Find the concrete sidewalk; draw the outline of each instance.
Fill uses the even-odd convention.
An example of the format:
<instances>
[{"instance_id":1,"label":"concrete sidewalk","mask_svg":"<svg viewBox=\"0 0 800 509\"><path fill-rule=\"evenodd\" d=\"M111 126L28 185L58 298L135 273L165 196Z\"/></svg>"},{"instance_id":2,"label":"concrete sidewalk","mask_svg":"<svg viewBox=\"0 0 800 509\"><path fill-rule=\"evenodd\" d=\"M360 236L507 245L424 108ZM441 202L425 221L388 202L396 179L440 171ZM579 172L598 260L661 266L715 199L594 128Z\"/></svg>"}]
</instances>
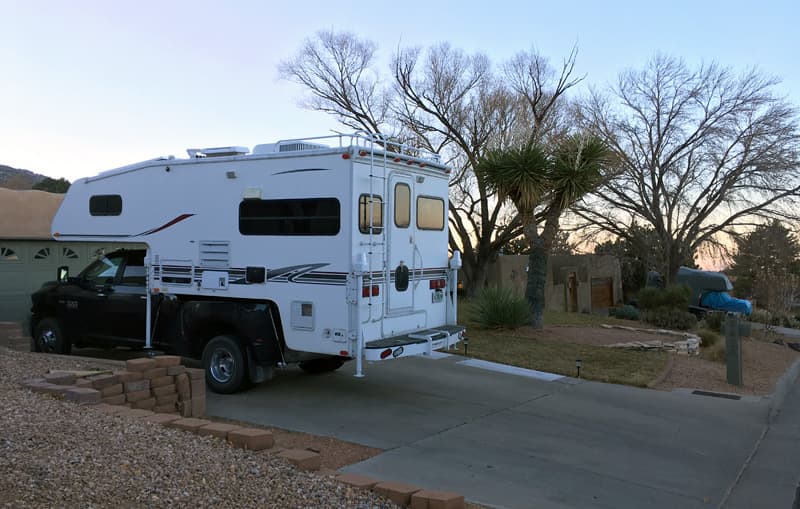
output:
<instances>
[{"instance_id":1,"label":"concrete sidewalk","mask_svg":"<svg viewBox=\"0 0 800 509\"><path fill-rule=\"evenodd\" d=\"M800 381L794 378L780 407L764 430L760 439L754 447L751 456L742 467L739 477L732 488L728 497L721 506L725 509L747 509L776 508L795 509L799 508L797 495L800 482Z\"/></svg>"}]
</instances>

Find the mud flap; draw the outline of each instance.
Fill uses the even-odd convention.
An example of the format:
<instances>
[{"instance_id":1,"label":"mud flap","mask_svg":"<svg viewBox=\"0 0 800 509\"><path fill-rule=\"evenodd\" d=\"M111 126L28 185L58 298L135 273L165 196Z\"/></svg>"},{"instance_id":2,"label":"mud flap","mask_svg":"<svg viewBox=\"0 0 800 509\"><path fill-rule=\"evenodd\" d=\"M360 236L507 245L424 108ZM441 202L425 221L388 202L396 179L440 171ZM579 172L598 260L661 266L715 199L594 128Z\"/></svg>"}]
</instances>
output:
<instances>
[{"instance_id":1,"label":"mud flap","mask_svg":"<svg viewBox=\"0 0 800 509\"><path fill-rule=\"evenodd\" d=\"M254 384L264 382L272 379L274 375L274 366L269 366L261 365L257 363L251 347L247 347L246 351L248 371L248 379Z\"/></svg>"}]
</instances>

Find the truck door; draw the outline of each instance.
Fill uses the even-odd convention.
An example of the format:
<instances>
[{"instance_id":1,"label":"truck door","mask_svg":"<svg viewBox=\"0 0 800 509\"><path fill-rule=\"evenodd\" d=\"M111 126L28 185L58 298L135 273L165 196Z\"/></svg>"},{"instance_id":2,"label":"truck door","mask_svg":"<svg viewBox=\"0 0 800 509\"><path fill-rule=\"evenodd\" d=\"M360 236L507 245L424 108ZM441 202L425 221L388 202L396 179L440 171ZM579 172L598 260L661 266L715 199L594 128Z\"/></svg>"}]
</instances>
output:
<instances>
[{"instance_id":1,"label":"truck door","mask_svg":"<svg viewBox=\"0 0 800 509\"><path fill-rule=\"evenodd\" d=\"M389 278L386 295L387 301L387 310L389 315L400 315L412 312L414 308L414 276L422 267L416 244L416 226L413 220L414 184L413 176L404 174L392 173L389 179L388 200L388 209L385 220L387 225L388 263L387 269Z\"/></svg>"},{"instance_id":2,"label":"truck door","mask_svg":"<svg viewBox=\"0 0 800 509\"><path fill-rule=\"evenodd\" d=\"M102 257L87 267L79 277L78 284L74 291L60 299L60 304L64 306L63 314L67 328L74 337L82 337L91 341L102 340L109 336L113 321L112 317L107 313L106 304L108 296L124 257L120 253L106 257Z\"/></svg>"},{"instance_id":3,"label":"truck door","mask_svg":"<svg viewBox=\"0 0 800 509\"><path fill-rule=\"evenodd\" d=\"M135 346L144 344L146 332L146 272L144 264L145 251L132 251L128 253L120 274L116 280L111 291L108 296L106 307L106 313L111 318L110 336L117 342L129 344Z\"/></svg>"}]
</instances>

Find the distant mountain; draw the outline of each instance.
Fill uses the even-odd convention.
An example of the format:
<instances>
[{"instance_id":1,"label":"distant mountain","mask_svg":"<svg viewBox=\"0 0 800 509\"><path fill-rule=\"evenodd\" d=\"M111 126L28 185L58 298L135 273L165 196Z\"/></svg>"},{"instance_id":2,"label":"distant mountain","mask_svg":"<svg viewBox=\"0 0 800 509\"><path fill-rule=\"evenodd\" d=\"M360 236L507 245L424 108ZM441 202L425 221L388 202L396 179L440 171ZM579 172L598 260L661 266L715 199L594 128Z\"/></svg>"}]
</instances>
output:
<instances>
[{"instance_id":1,"label":"distant mountain","mask_svg":"<svg viewBox=\"0 0 800 509\"><path fill-rule=\"evenodd\" d=\"M33 186L46 178L44 175L38 174L28 170L12 168L12 167L0 164L0 187L19 190L23 190L32 189Z\"/></svg>"}]
</instances>

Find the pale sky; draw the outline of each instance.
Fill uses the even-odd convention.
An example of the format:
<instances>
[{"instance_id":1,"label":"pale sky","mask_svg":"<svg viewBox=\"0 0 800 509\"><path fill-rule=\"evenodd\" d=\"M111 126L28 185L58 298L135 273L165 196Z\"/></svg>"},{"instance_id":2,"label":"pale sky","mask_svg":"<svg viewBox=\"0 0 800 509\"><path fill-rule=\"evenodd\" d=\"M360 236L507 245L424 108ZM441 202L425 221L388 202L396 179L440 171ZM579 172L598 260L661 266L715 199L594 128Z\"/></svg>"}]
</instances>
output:
<instances>
[{"instance_id":1,"label":"pale sky","mask_svg":"<svg viewBox=\"0 0 800 509\"><path fill-rule=\"evenodd\" d=\"M576 42L579 48L576 73L587 75L586 83L601 86L614 81L619 70L641 68L656 51L684 58L691 64L713 60L740 70L753 66L784 79L779 91L800 106L800 68L796 52L800 51L800 1L677 0L660 2L632 1L442 1L362 2L305 0L300 2L218 1L0 0L0 163L71 180L130 163L168 154L185 157L185 148L236 145L248 146L288 138L328 134L343 129L326 114L302 110L297 104L304 91L300 86L278 80L276 65L296 52L305 38L322 29L347 30L377 42L386 63L397 46L426 46L445 41L468 52L483 51L498 65L518 51L534 48L558 64Z\"/></svg>"}]
</instances>

